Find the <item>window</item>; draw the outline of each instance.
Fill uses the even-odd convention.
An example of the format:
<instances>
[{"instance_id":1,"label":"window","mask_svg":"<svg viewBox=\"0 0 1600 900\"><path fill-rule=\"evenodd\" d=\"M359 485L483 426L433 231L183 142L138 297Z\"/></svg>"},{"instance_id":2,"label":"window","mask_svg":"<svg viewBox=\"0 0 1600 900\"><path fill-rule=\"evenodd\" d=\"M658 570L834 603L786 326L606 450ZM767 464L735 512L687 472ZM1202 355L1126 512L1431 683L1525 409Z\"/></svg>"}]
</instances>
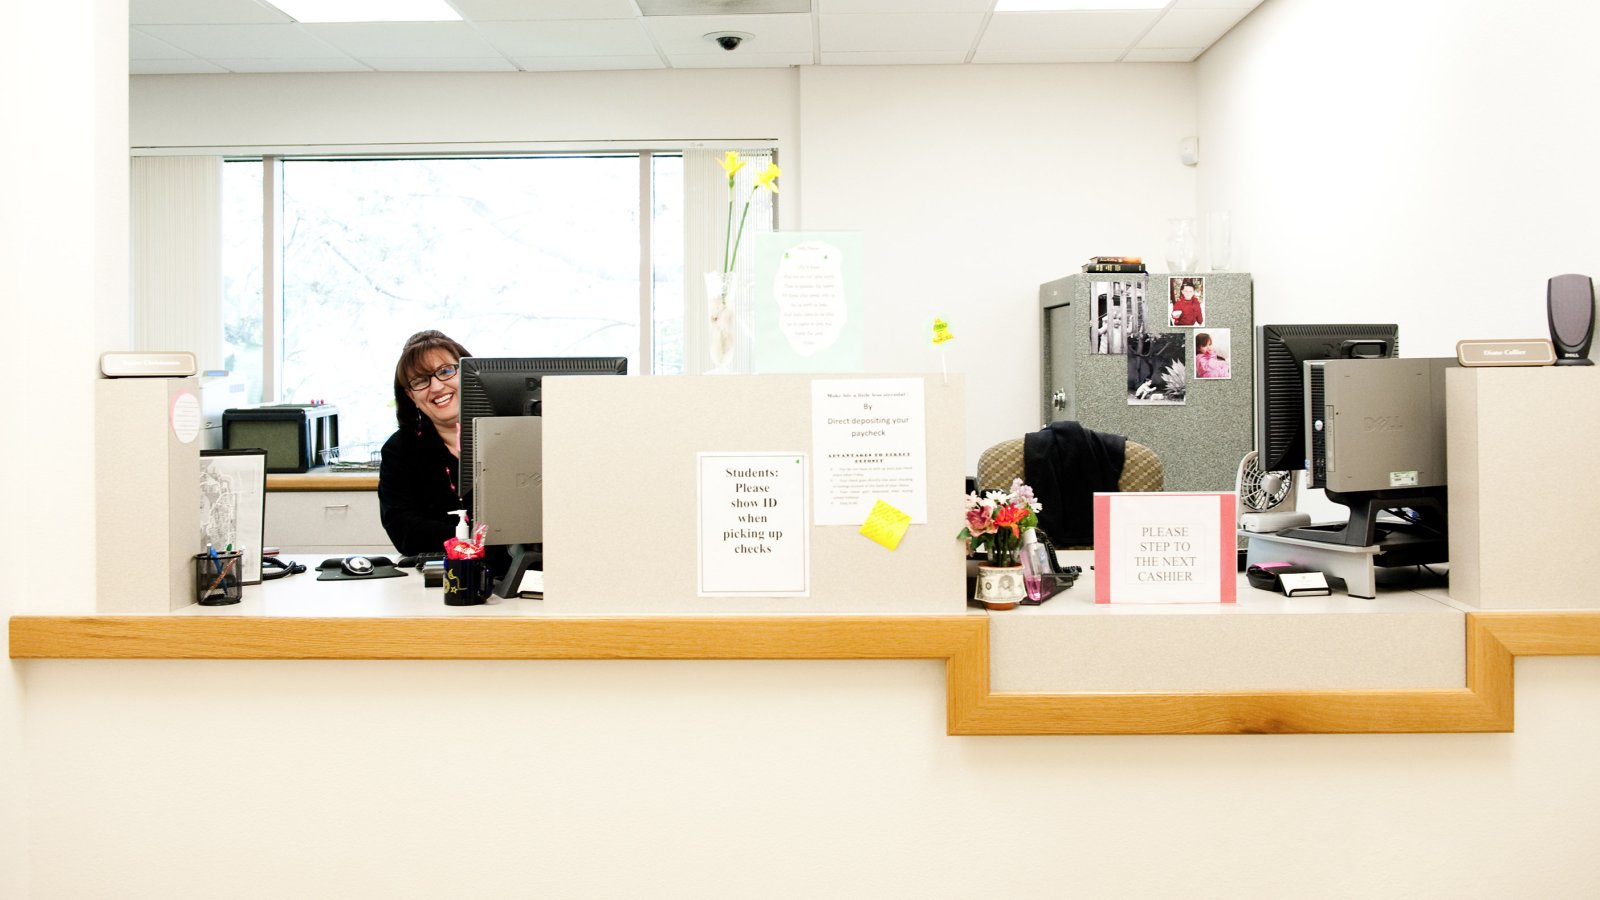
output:
<instances>
[{"instance_id":1,"label":"window","mask_svg":"<svg viewBox=\"0 0 1600 900\"><path fill-rule=\"evenodd\" d=\"M279 402L328 402L339 406L341 443L382 442L395 427L391 381L393 363L406 337L422 328L439 328L480 356L627 356L630 372L684 372L683 158L675 153L644 154L505 156L468 158L286 159L282 161L282 333L274 347L266 347L266 311L262 288L263 166L261 159L232 161L224 167L224 333L228 368L244 374L255 401L263 396L263 353L272 354ZM650 276L642 292L639 273L647 260ZM641 227L641 197L649 220Z\"/></svg>"}]
</instances>

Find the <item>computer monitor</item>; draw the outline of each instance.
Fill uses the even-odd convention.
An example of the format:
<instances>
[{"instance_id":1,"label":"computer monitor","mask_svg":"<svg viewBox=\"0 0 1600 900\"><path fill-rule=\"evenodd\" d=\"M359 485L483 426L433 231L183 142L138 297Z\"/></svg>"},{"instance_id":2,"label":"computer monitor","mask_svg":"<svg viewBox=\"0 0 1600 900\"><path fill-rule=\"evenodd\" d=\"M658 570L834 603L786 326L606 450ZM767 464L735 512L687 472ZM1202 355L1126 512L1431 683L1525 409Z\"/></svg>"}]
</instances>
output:
<instances>
[{"instance_id":1,"label":"computer monitor","mask_svg":"<svg viewBox=\"0 0 1600 900\"><path fill-rule=\"evenodd\" d=\"M1439 360L1398 360L1397 326L1390 324L1259 325L1256 331L1256 448L1262 471L1309 471L1302 479L1308 486L1325 488L1329 499L1350 509L1347 522L1294 528L1279 533L1283 537L1350 546L1385 546L1379 565L1392 566L1437 562L1446 560L1443 470L1443 379ZM1400 415L1407 419L1404 430L1389 430ZM1408 472L1415 483L1403 483Z\"/></svg>"},{"instance_id":2,"label":"computer monitor","mask_svg":"<svg viewBox=\"0 0 1600 900\"><path fill-rule=\"evenodd\" d=\"M1454 358L1321 359L1306 363L1305 398L1309 487L1325 489L1328 497L1350 509L1347 523L1292 529L1284 535L1352 546L1384 545L1386 557L1403 549L1406 560L1400 565L1448 560L1446 501L1447 473L1445 372L1456 364Z\"/></svg>"},{"instance_id":3,"label":"computer monitor","mask_svg":"<svg viewBox=\"0 0 1600 900\"><path fill-rule=\"evenodd\" d=\"M1304 420L1304 368L1307 361L1332 359L1389 358L1398 356L1397 326L1393 324L1293 324L1257 326L1255 338L1256 398L1255 447L1262 472L1302 470L1307 466Z\"/></svg>"},{"instance_id":4,"label":"computer monitor","mask_svg":"<svg viewBox=\"0 0 1600 900\"><path fill-rule=\"evenodd\" d=\"M526 570L542 568L542 430L540 422L499 422L506 417L542 417L543 382L546 377L576 375L626 375L626 357L567 357L521 358L468 357L461 359L459 492L464 501L469 501L475 527L481 521L490 528L489 544L509 548L510 563L504 576L498 580L494 592L503 598L515 595Z\"/></svg>"}]
</instances>

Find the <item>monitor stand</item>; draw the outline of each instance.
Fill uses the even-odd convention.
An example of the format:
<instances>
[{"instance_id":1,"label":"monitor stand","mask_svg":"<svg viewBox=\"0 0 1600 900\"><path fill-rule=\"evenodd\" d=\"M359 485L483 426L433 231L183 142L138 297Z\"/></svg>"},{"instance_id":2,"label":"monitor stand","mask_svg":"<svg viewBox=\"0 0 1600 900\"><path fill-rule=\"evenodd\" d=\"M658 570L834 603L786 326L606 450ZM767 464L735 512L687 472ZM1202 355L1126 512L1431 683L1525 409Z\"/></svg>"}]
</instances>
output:
<instances>
[{"instance_id":1,"label":"monitor stand","mask_svg":"<svg viewBox=\"0 0 1600 900\"><path fill-rule=\"evenodd\" d=\"M1421 537L1409 532L1391 531L1376 543L1362 546L1292 536L1299 528L1277 533L1238 532L1247 539L1246 566L1275 562L1285 562L1322 572L1331 579L1343 580L1347 595L1368 600L1376 597L1376 569L1403 566L1412 566L1445 561L1446 553L1440 551L1444 540L1433 537Z\"/></svg>"},{"instance_id":2,"label":"monitor stand","mask_svg":"<svg viewBox=\"0 0 1600 900\"><path fill-rule=\"evenodd\" d=\"M494 587L494 595L503 599L508 599L518 595L524 575L530 570L542 570L542 544L517 544L508 546L510 564L505 575L496 581Z\"/></svg>"}]
</instances>

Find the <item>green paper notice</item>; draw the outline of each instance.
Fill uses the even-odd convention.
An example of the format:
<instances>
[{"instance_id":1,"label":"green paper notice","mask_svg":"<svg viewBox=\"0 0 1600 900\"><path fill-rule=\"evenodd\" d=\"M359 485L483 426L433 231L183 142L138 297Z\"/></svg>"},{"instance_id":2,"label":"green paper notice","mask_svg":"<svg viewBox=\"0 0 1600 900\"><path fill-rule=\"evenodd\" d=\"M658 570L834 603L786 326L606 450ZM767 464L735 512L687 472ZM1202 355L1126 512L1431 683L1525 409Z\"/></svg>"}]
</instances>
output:
<instances>
[{"instance_id":1,"label":"green paper notice","mask_svg":"<svg viewBox=\"0 0 1600 900\"><path fill-rule=\"evenodd\" d=\"M864 341L860 291L862 279L862 235L855 232L776 232L757 234L756 255L754 371L763 373L860 372L864 366Z\"/></svg>"}]
</instances>

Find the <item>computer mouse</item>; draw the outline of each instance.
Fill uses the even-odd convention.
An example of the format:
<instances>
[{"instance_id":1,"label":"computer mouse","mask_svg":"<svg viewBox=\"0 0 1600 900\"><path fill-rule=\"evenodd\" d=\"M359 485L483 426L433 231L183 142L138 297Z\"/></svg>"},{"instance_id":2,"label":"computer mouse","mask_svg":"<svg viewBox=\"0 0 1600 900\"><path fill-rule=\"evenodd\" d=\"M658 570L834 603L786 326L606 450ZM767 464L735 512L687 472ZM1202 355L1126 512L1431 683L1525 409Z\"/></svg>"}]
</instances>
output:
<instances>
[{"instance_id":1,"label":"computer mouse","mask_svg":"<svg viewBox=\"0 0 1600 900\"><path fill-rule=\"evenodd\" d=\"M371 560L362 556L351 556L345 558L340 566L346 574L353 576L362 576L372 574L374 567Z\"/></svg>"}]
</instances>

